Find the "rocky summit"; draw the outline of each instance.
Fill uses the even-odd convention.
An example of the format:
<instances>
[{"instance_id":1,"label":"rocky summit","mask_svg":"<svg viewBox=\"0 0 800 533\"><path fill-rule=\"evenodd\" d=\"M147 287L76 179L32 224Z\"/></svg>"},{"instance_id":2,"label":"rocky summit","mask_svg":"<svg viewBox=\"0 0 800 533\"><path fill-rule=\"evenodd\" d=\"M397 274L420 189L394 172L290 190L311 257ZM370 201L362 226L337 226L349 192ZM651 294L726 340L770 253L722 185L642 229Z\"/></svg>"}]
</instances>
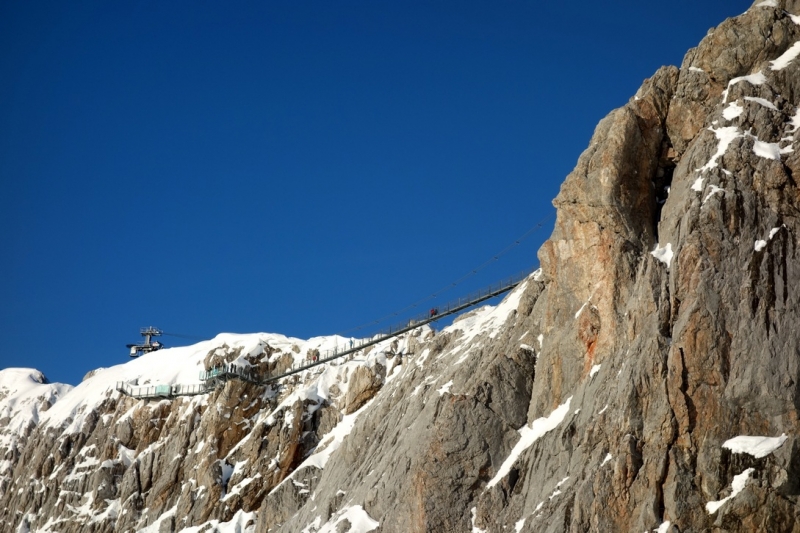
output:
<instances>
[{"instance_id":1,"label":"rocky summit","mask_svg":"<svg viewBox=\"0 0 800 533\"><path fill-rule=\"evenodd\" d=\"M632 531L685 532L800 532L800 256L800 189L800 0L759 0L744 14L723 22L687 53L681 66L660 68L625 105L604 118L554 202L558 211L554 231L539 251L540 269L515 288L500 304L472 310L439 332L425 326L267 385L232 378L196 395L147 400L124 395L117 387L199 387L199 374L227 364L260 375L273 375L316 360L324 350L348 345L350 339L329 336L304 341L272 334L226 335L188 347L153 352L124 365L93 371L76 388L48 383L36 369L7 369L0 373L0 530L12 532L435 532Z\"/></svg>"}]
</instances>

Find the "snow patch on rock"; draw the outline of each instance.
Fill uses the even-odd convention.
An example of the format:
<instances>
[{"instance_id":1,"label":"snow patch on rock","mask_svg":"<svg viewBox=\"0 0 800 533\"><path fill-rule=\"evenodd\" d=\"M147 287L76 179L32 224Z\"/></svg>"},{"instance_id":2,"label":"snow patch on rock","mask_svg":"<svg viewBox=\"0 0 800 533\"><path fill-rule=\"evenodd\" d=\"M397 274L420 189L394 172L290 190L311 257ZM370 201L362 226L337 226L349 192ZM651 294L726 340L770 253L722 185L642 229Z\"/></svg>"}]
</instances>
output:
<instances>
[{"instance_id":1,"label":"snow patch on rock","mask_svg":"<svg viewBox=\"0 0 800 533\"><path fill-rule=\"evenodd\" d=\"M740 493L745 488L747 481L754 471L754 468L749 468L733 478L732 485L732 491L730 495L721 500L708 502L706 505L706 509L709 514L713 514L728 501L732 499Z\"/></svg>"},{"instance_id":2,"label":"snow patch on rock","mask_svg":"<svg viewBox=\"0 0 800 533\"><path fill-rule=\"evenodd\" d=\"M754 436L738 436L728 440L723 443L722 447L729 450L735 454L746 453L758 459L771 454L783 445L789 437L785 433L778 437Z\"/></svg>"},{"instance_id":3,"label":"snow patch on rock","mask_svg":"<svg viewBox=\"0 0 800 533\"><path fill-rule=\"evenodd\" d=\"M472 507L470 512L471 514L471 533L487 533L486 530L480 529L475 523L477 516L477 507ZM524 524L524 519L523 522Z\"/></svg>"},{"instance_id":4,"label":"snow patch on rock","mask_svg":"<svg viewBox=\"0 0 800 533\"><path fill-rule=\"evenodd\" d=\"M671 525L671 521L666 521L661 524L660 524L658 528L653 531L656 533L668 533Z\"/></svg>"},{"instance_id":5,"label":"snow patch on rock","mask_svg":"<svg viewBox=\"0 0 800 533\"><path fill-rule=\"evenodd\" d=\"M663 263L669 268L674 254L673 255L672 247L671 243L667 243L664 247L661 247L657 244L655 249L650 252L656 259Z\"/></svg>"},{"instance_id":6,"label":"snow patch on rock","mask_svg":"<svg viewBox=\"0 0 800 533\"><path fill-rule=\"evenodd\" d=\"M790 125L793 127L787 132L792 133L793 133L799 129L800 129L800 108L799 106L796 110L795 114L790 121Z\"/></svg>"},{"instance_id":7,"label":"snow patch on rock","mask_svg":"<svg viewBox=\"0 0 800 533\"><path fill-rule=\"evenodd\" d=\"M772 228L769 233L768 238L770 240L772 240L777 233L782 229L786 228L785 224L778 227Z\"/></svg>"},{"instance_id":8,"label":"snow patch on rock","mask_svg":"<svg viewBox=\"0 0 800 533\"><path fill-rule=\"evenodd\" d=\"M778 111L777 107L770 101L763 98L758 97L744 96L744 100L756 103L771 110Z\"/></svg>"},{"instance_id":9,"label":"snow patch on rock","mask_svg":"<svg viewBox=\"0 0 800 533\"><path fill-rule=\"evenodd\" d=\"M338 525L345 520L350 523L349 533L367 533L376 529L381 524L372 518L364 509L361 505L353 505L345 508L335 513L332 517L315 532L318 533L336 533L343 530Z\"/></svg>"},{"instance_id":10,"label":"snow patch on rock","mask_svg":"<svg viewBox=\"0 0 800 533\"><path fill-rule=\"evenodd\" d=\"M735 102L732 102L724 109L722 115L727 120L732 120L740 116L744 111L744 107Z\"/></svg>"},{"instance_id":11,"label":"snow patch on rock","mask_svg":"<svg viewBox=\"0 0 800 533\"><path fill-rule=\"evenodd\" d=\"M249 533L255 531L256 512L244 512L240 508L228 522L221 522L218 520L212 520L201 525L189 527L181 529L179 533L197 533L209 531L216 533ZM155 529L152 533L157 533L160 529ZM147 531L151 531L148 527Z\"/></svg>"},{"instance_id":12,"label":"snow patch on rock","mask_svg":"<svg viewBox=\"0 0 800 533\"><path fill-rule=\"evenodd\" d=\"M776 59L770 62L771 64L770 68L774 71L779 71L785 68L800 55L800 41L793 44L789 49Z\"/></svg>"},{"instance_id":13,"label":"snow patch on rock","mask_svg":"<svg viewBox=\"0 0 800 533\"><path fill-rule=\"evenodd\" d=\"M444 395L445 393L449 393L451 388L453 384L453 380L450 380L437 390L440 396Z\"/></svg>"},{"instance_id":14,"label":"snow patch on rock","mask_svg":"<svg viewBox=\"0 0 800 533\"><path fill-rule=\"evenodd\" d=\"M737 127L733 126L727 126L729 127L713 128L714 127L708 129L713 132L719 142L717 150L715 153L705 165L697 170L701 172L715 168L718 166L718 159L723 156L732 142L736 139L743 136Z\"/></svg>"},{"instance_id":15,"label":"snow patch on rock","mask_svg":"<svg viewBox=\"0 0 800 533\"><path fill-rule=\"evenodd\" d=\"M794 150L790 147L782 149L778 143L769 143L755 139L753 146L753 151L757 156L773 160L780 160L782 154L793 151Z\"/></svg>"},{"instance_id":16,"label":"snow patch on rock","mask_svg":"<svg viewBox=\"0 0 800 533\"><path fill-rule=\"evenodd\" d=\"M359 415L368 409L373 399L352 414L344 416L342 420L328 433L322 438L315 452L304 461L295 471L296 472L307 466L313 466L320 469L324 468L332 453L336 451L341 445L345 438L350 434Z\"/></svg>"},{"instance_id":17,"label":"snow patch on rock","mask_svg":"<svg viewBox=\"0 0 800 533\"><path fill-rule=\"evenodd\" d=\"M487 489L491 488L507 475L516 461L522 453L535 443L539 438L559 425L568 413L572 397L569 397L566 401L552 412L549 416L540 418L533 421L530 426L526 425L519 429L520 439L516 444L509 455L500 467L496 475L491 479L487 485Z\"/></svg>"},{"instance_id":18,"label":"snow patch on rock","mask_svg":"<svg viewBox=\"0 0 800 533\"><path fill-rule=\"evenodd\" d=\"M710 191L703 200L701 204L704 204L713 196L718 193L725 193L724 189L712 184L711 186L710 184Z\"/></svg>"},{"instance_id":19,"label":"snow patch on rock","mask_svg":"<svg viewBox=\"0 0 800 533\"><path fill-rule=\"evenodd\" d=\"M745 76L736 77L730 80L725 90L722 95L723 97L722 103L727 102L728 93L730 88L734 85L743 81L745 81L753 85L763 85L766 81L766 77L761 71L757 72L757 73Z\"/></svg>"}]
</instances>

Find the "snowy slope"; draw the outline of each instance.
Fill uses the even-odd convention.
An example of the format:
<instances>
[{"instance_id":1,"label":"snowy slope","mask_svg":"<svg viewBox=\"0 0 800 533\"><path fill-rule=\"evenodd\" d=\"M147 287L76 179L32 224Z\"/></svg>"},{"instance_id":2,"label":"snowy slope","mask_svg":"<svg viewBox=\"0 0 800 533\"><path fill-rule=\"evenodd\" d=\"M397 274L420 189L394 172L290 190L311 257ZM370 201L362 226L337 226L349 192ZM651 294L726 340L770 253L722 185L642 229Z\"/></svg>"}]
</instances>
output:
<instances>
[{"instance_id":1,"label":"snowy slope","mask_svg":"<svg viewBox=\"0 0 800 533\"><path fill-rule=\"evenodd\" d=\"M192 385L200 383L200 372L205 370L204 361L207 356L215 353L222 356L236 352L236 357L227 361L238 366L251 366L247 358L263 361L267 361L269 351L283 355L289 353L293 354L296 364L304 362L309 349L323 351L345 346L350 339L338 336L314 337L308 341L270 333L238 334L223 333L210 340L189 346L163 349L112 367L99 369L66 395L42 417L42 423L56 428L69 421L66 432L80 431L86 415L112 395L121 395L115 389L116 383L122 381L139 385L178 384Z\"/></svg>"}]
</instances>

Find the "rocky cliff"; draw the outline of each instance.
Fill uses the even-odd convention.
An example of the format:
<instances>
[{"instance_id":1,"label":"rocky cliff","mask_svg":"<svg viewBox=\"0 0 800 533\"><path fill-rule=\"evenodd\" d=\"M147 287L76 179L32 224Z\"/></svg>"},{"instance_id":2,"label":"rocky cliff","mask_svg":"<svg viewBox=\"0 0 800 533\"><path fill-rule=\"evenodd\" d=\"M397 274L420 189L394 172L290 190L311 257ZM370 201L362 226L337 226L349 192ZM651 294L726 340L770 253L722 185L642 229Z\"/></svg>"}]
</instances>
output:
<instances>
[{"instance_id":1,"label":"rocky cliff","mask_svg":"<svg viewBox=\"0 0 800 533\"><path fill-rule=\"evenodd\" d=\"M316 350L346 339L288 339L277 335L223 336L192 347L153 353L133 363L93 372L74 390L48 385L34 372L4 371L0 386L4 428L0 519L3 530L24 532L177 531L389 532L612 531L800 531L800 333L800 263L798 259L800 142L800 1L761 0L741 16L724 21L687 54L680 68L666 66L655 73L626 105L605 117L555 200L557 218L553 234L539 252L541 267L499 305L475 310L438 333L425 328L267 388L234 380L205 395L156 402L131 399L114 390L114 382L179 383L222 361L272 373L313 357Z\"/></svg>"}]
</instances>

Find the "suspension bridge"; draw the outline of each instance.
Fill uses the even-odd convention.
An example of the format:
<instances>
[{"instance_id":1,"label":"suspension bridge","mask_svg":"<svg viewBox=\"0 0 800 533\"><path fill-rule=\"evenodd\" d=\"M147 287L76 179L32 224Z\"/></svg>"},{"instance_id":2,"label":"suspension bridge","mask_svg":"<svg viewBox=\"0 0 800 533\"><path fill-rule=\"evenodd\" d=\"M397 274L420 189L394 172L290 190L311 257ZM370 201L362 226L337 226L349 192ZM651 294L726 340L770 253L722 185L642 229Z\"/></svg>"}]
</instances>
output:
<instances>
[{"instance_id":1,"label":"suspension bridge","mask_svg":"<svg viewBox=\"0 0 800 533\"><path fill-rule=\"evenodd\" d=\"M252 367L229 364L214 367L199 374L200 384L183 385L179 384L142 386L122 381L116 383L116 389L126 395L138 399L170 399L180 396L190 396L208 393L229 381L236 380L257 385L266 385L320 365L324 365L446 317L457 314L478 304L508 292L515 288L528 277L529 273L525 272L501 281L432 309L427 313L416 316L382 330L369 339L352 340L348 346L327 351L310 361L285 371L272 375L259 376Z\"/></svg>"}]
</instances>

